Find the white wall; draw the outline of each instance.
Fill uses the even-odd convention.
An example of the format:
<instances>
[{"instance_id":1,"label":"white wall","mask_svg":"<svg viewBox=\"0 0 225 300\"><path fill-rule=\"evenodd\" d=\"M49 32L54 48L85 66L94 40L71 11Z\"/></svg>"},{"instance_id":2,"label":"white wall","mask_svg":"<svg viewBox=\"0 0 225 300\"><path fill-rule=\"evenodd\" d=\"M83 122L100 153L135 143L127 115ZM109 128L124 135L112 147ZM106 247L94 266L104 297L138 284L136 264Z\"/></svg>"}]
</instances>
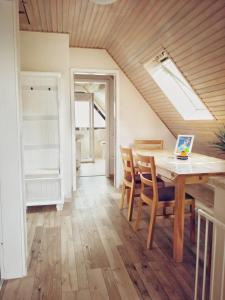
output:
<instances>
[{"instance_id":1,"label":"white wall","mask_svg":"<svg viewBox=\"0 0 225 300\"><path fill-rule=\"evenodd\" d=\"M18 26L18 9L16 1L6 1L0 0L0 60L0 134L1 138L0 145L0 265L2 278L6 279L19 277L26 275L26 222L25 218L24 191L22 167L21 134L20 109L19 72L18 44L17 40L19 35Z\"/></svg>"},{"instance_id":2,"label":"white wall","mask_svg":"<svg viewBox=\"0 0 225 300\"><path fill-rule=\"evenodd\" d=\"M21 38L21 71L35 71L58 72L62 73L62 88L63 92L62 99L62 107L61 107L63 118L63 133L64 131L63 140L63 162L64 184L64 192L66 197L71 197L71 188L72 184L71 177L71 132L70 109L69 67L69 35L67 34L50 33L32 32L24 32L22 31L20 36Z\"/></svg>"},{"instance_id":3,"label":"white wall","mask_svg":"<svg viewBox=\"0 0 225 300\"><path fill-rule=\"evenodd\" d=\"M133 143L134 139L142 138L151 139L163 139L165 144L165 149L173 149L175 145L175 138L161 121L130 81L111 57L106 50L74 48L70 48L70 67L78 69L96 69L115 70L119 71L119 99L117 99L118 109L117 124L118 128L117 137L117 145L128 146ZM117 166L120 166L120 170L117 174L121 179L121 167L120 154L117 153ZM118 152L118 146L116 151Z\"/></svg>"}]
</instances>

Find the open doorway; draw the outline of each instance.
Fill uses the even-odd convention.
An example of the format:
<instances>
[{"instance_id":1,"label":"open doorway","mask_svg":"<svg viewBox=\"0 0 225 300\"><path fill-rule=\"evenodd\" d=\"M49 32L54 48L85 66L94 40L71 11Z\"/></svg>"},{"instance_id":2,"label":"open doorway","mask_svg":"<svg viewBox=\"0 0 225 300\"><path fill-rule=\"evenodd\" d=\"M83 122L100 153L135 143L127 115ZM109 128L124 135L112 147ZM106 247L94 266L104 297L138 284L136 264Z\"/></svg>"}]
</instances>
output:
<instances>
[{"instance_id":1,"label":"open doorway","mask_svg":"<svg viewBox=\"0 0 225 300\"><path fill-rule=\"evenodd\" d=\"M75 164L73 172L73 177L99 176L114 177L115 163L115 133L115 105L114 84L115 86L114 76L110 75L84 74L78 74L74 73L72 78L73 88L73 116L74 120L73 125L73 137L75 144L73 156L75 156Z\"/></svg>"},{"instance_id":2,"label":"open doorway","mask_svg":"<svg viewBox=\"0 0 225 300\"><path fill-rule=\"evenodd\" d=\"M106 109L107 93L108 86L106 82L94 82L77 80L75 83L75 126L76 148L76 160L77 176L106 176L106 156L107 134L107 124L108 126L107 118L108 118Z\"/></svg>"}]
</instances>

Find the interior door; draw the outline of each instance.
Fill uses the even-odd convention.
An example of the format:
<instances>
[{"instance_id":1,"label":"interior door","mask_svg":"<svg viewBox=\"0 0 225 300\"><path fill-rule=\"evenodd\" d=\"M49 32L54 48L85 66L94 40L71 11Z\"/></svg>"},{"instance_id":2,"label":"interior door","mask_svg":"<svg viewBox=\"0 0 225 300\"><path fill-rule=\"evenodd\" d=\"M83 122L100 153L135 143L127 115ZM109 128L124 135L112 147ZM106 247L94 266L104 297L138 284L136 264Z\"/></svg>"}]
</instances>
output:
<instances>
[{"instance_id":1,"label":"interior door","mask_svg":"<svg viewBox=\"0 0 225 300\"><path fill-rule=\"evenodd\" d=\"M80 93L76 93L75 102L75 116L76 142L80 147L79 153L77 153L81 162L94 162L95 159L94 154L94 126L93 107L94 103L93 98L93 94L89 93L84 93L83 95Z\"/></svg>"}]
</instances>

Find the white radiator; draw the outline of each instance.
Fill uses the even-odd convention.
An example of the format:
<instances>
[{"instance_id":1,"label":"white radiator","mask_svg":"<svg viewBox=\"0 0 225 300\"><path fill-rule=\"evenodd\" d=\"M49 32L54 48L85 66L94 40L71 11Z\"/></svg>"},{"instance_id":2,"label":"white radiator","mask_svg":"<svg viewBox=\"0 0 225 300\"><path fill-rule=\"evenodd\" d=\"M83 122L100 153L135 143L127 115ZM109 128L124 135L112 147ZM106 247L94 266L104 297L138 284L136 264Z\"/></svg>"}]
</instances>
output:
<instances>
[{"instance_id":1,"label":"white radiator","mask_svg":"<svg viewBox=\"0 0 225 300\"><path fill-rule=\"evenodd\" d=\"M225 283L224 285L225 277L225 224L220 221L213 216L200 209L199 208L198 213L198 218L197 241L196 262L196 266L195 289L194 300L200 299L200 296L198 295L199 289L199 284L201 287L201 299L203 300L207 299L214 300L225 300ZM209 232L209 224L213 224L213 232L212 255L211 261L210 282L210 295L206 295L206 283L207 261L208 244ZM199 278L199 274L200 244L200 240L201 220L205 220L205 228L204 247L203 264L202 285ZM215 273L219 271L219 279L221 280L215 279ZM222 240L222 246L218 247L219 243L218 239L220 239L220 246ZM215 297L215 289L217 295ZM218 260L219 262L219 269L218 268ZM219 249L219 255L217 254Z\"/></svg>"}]
</instances>

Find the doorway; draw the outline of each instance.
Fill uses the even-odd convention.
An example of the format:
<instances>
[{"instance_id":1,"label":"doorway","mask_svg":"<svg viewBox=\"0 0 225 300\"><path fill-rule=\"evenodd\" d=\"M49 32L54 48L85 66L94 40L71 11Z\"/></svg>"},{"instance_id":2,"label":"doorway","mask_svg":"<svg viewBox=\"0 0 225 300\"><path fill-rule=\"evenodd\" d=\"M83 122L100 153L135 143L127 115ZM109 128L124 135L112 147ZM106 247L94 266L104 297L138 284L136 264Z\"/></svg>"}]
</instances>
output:
<instances>
[{"instance_id":1,"label":"doorway","mask_svg":"<svg viewBox=\"0 0 225 300\"><path fill-rule=\"evenodd\" d=\"M73 87L72 120L74 117L73 128L73 132L72 136L74 143L73 155L75 158L75 164L73 170L73 183L77 177L98 176L114 177L115 163L115 96L114 91L115 81L113 75L105 75L73 73L72 80Z\"/></svg>"},{"instance_id":2,"label":"doorway","mask_svg":"<svg viewBox=\"0 0 225 300\"><path fill-rule=\"evenodd\" d=\"M75 81L75 128L76 150L76 163L77 175L81 177L86 176L108 176L106 168L106 156L107 134L107 124L108 126L107 118L108 118L106 109L108 82L103 82Z\"/></svg>"}]
</instances>

